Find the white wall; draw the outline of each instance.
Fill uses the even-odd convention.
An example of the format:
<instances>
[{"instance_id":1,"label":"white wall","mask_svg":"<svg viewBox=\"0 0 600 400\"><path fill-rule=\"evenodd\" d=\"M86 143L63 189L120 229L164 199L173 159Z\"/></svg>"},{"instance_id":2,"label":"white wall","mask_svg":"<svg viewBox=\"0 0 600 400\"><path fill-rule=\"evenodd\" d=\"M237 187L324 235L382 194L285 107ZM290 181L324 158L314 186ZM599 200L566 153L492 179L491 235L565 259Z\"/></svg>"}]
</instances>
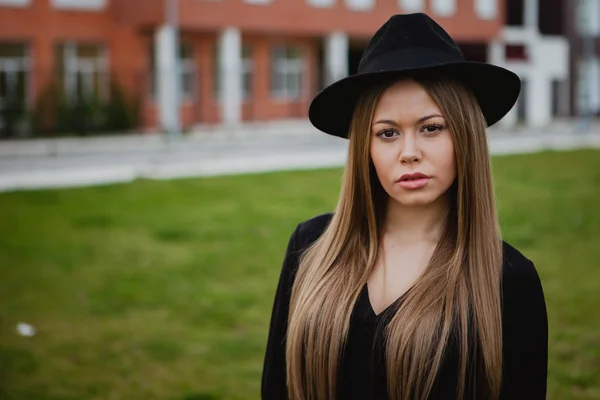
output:
<instances>
[{"instance_id":1,"label":"white wall","mask_svg":"<svg viewBox=\"0 0 600 400\"><path fill-rule=\"evenodd\" d=\"M527 91L523 92L519 101L524 102L526 115L524 121L528 126L539 127L549 124L552 120L553 90L552 91L553 81L569 82L569 45L567 39L561 36L545 36L540 34L537 28L537 16L532 15L538 9L529 3L524 11L527 24L523 27L505 27L498 39L491 43L488 49L488 62L505 67L518 74L527 85ZM505 49L505 45L525 45L528 60L505 60ZM501 124L511 126L517 122L515 106L511 113L502 120Z\"/></svg>"}]
</instances>

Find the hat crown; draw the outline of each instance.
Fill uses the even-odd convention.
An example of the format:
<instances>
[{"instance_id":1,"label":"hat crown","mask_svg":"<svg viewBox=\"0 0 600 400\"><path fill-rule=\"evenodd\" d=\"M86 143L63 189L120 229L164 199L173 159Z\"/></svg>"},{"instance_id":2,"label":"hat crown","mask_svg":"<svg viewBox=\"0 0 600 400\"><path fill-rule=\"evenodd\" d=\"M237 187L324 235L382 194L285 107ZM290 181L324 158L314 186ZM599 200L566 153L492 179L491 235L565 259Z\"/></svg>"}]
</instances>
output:
<instances>
[{"instance_id":1,"label":"hat crown","mask_svg":"<svg viewBox=\"0 0 600 400\"><path fill-rule=\"evenodd\" d=\"M378 30L370 40L359 62L358 73L364 72L372 61L383 54L395 51L425 49L439 50L450 55L455 59L464 59L463 55L459 47L444 29L426 14L422 13L413 13L415 14L394 15L382 26Z\"/></svg>"},{"instance_id":2,"label":"hat crown","mask_svg":"<svg viewBox=\"0 0 600 400\"><path fill-rule=\"evenodd\" d=\"M350 126L357 105L366 91L389 84L402 78L425 79L450 79L458 82L473 94L489 127L501 119L514 105L520 93L521 83L519 76L503 67L479 62L465 60L460 48L442 27L423 12L405 15L394 15L373 35L360 60L357 73L353 74L331 84L319 92L310 104L309 111L309 119L316 128L331 135L347 138L350 132Z\"/></svg>"}]
</instances>

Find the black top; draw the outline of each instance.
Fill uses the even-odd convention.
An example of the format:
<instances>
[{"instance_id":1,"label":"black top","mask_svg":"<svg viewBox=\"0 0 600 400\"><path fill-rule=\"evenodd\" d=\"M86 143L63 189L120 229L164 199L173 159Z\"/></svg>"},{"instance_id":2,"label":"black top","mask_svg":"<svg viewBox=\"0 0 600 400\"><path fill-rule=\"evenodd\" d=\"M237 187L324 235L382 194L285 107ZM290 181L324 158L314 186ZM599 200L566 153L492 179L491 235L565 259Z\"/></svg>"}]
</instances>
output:
<instances>
[{"instance_id":1,"label":"black top","mask_svg":"<svg viewBox=\"0 0 600 400\"><path fill-rule=\"evenodd\" d=\"M546 398L548 327L545 300L540 280L533 263L510 245L503 242L502 322L503 332L503 376L501 394L503 400L537 400ZM365 285L356 303L351 316L347 342L341 362L336 395L340 399L387 399L384 355L384 349L380 334L386 323L386 317L402 297L376 316L369 302L367 285ZM262 378L262 400L287 400L285 365L285 339L291 291L298 265L298 255L320 236L331 219L331 214L324 214L299 224L289 241L275 297L268 338ZM445 361L439 373L430 399L453 399L456 391L458 356L452 349L448 349ZM479 397L468 387L467 399Z\"/></svg>"}]
</instances>

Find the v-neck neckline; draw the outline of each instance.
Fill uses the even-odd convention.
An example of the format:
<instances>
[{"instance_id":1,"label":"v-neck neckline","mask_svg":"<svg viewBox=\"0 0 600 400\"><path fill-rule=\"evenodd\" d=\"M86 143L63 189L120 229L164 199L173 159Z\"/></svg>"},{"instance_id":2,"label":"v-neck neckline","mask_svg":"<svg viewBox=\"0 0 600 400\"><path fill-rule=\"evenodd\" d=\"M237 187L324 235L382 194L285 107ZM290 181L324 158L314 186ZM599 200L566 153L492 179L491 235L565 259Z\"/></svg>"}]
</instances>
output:
<instances>
[{"instance_id":1,"label":"v-neck neckline","mask_svg":"<svg viewBox=\"0 0 600 400\"><path fill-rule=\"evenodd\" d=\"M365 283L363 289L366 300L370 314L376 319L380 319L384 315L392 308L399 304L402 300L412 288L412 286L408 289L395 300L379 313L376 313L372 305L370 297L368 283Z\"/></svg>"}]
</instances>

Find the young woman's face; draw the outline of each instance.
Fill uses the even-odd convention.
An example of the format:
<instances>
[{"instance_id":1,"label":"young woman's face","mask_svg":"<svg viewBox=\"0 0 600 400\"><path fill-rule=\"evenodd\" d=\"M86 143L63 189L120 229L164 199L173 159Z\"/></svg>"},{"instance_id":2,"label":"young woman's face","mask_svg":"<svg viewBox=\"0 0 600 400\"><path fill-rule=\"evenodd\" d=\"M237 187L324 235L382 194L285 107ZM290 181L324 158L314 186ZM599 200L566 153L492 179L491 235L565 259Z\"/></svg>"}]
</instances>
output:
<instances>
[{"instance_id":1,"label":"young woman's face","mask_svg":"<svg viewBox=\"0 0 600 400\"><path fill-rule=\"evenodd\" d=\"M382 95L376 107L371 126L370 153L376 172L381 184L390 197L402 205L411 206L432 204L449 189L456 177L456 168L453 142L442 113L423 87L413 80L402 80L389 87Z\"/></svg>"}]
</instances>

